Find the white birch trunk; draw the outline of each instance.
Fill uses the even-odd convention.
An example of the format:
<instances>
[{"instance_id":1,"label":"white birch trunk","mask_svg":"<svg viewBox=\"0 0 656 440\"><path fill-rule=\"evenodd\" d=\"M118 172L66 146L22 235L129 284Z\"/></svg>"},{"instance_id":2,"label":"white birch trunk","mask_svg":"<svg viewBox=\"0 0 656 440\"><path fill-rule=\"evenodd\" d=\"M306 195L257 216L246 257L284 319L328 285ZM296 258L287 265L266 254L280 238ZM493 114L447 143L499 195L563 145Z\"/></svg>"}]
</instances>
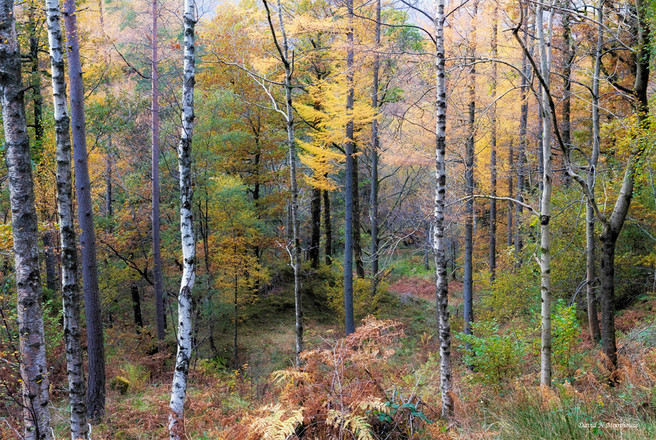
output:
<instances>
[{"instance_id":1,"label":"white birch trunk","mask_svg":"<svg viewBox=\"0 0 656 440\"><path fill-rule=\"evenodd\" d=\"M542 317L541 340L541 374L540 384L551 387L552 372L551 363L552 342L551 333L551 240L550 228L552 185L552 130L551 115L548 98L548 90L542 87L542 98L541 111L543 132L542 137L542 150L544 161L543 174L542 178L543 188L540 205L540 231L541 235L540 250L541 290L541 313ZM550 63L550 53L544 31L543 15L544 9L541 3L537 5L536 16L536 26L538 38L538 44L540 52L541 72L547 88L549 85ZM553 12L549 11L549 32L550 34L553 16Z\"/></svg>"},{"instance_id":2,"label":"white birch trunk","mask_svg":"<svg viewBox=\"0 0 656 440\"><path fill-rule=\"evenodd\" d=\"M445 12L445 0L438 0L438 11L435 19L436 61L436 187L435 192L433 241L436 270L436 292L438 331L440 346L440 369L442 404L441 409L442 417L447 418L452 417L454 404L451 392L451 338L449 320L447 267L444 217L445 217L446 178L445 161L446 104L444 32Z\"/></svg>"},{"instance_id":3,"label":"white birch trunk","mask_svg":"<svg viewBox=\"0 0 656 440\"><path fill-rule=\"evenodd\" d=\"M42 294L39 270L37 239L37 218L34 200L32 168L24 105L24 90L21 78L21 59L16 30L13 0L0 0L0 96L8 172L12 218L13 247L15 263L15 279L17 291L17 311L19 338L19 347L21 358L22 399L24 418L24 439L29 440L51 440L47 370L42 309Z\"/></svg>"},{"instance_id":4,"label":"white birch trunk","mask_svg":"<svg viewBox=\"0 0 656 440\"><path fill-rule=\"evenodd\" d=\"M184 406L186 395L188 372L192 349L192 293L195 277L195 238L193 233L192 200L193 193L192 182L192 162L191 153L194 117L195 50L194 31L196 21L195 0L184 0L184 62L181 139L178 148L178 155L180 182L180 225L183 256L183 273L178 298L178 344L175 369L172 384L169 420L169 434L171 440L178 440L184 438Z\"/></svg>"},{"instance_id":5,"label":"white birch trunk","mask_svg":"<svg viewBox=\"0 0 656 440\"><path fill-rule=\"evenodd\" d=\"M67 110L65 74L59 4L59 0L45 0L47 18L49 45L51 65L57 152L57 195L60 239L62 252L61 260L62 272L62 289L67 370L69 390L71 438L75 440L80 439L88 439L88 427L86 403L86 386L83 365L83 355L81 343L80 296L78 280L78 259L75 230L72 191L70 121Z\"/></svg>"}]
</instances>

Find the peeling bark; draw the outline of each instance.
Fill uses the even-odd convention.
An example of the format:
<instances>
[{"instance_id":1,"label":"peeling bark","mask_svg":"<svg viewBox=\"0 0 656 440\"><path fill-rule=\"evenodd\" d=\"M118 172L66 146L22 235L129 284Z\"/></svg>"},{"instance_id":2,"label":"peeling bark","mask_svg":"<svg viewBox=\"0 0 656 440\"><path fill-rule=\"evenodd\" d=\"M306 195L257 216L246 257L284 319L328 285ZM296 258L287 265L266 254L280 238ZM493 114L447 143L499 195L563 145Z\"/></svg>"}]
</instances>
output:
<instances>
[{"instance_id":1,"label":"peeling bark","mask_svg":"<svg viewBox=\"0 0 656 440\"><path fill-rule=\"evenodd\" d=\"M80 296L78 276L78 258L74 218L71 161L70 119L67 112L64 55L60 19L59 0L46 0L46 6L52 75L52 81L57 152L57 195L62 268L62 290L64 317L64 331L66 350L67 373L69 388L69 399L71 410L70 422L72 439L88 439L89 433L86 402L86 387L83 364L83 352L81 342Z\"/></svg>"},{"instance_id":2,"label":"peeling bark","mask_svg":"<svg viewBox=\"0 0 656 440\"><path fill-rule=\"evenodd\" d=\"M445 231L446 163L445 159L446 115L447 105L445 75L444 24L446 19L445 12L445 0L438 0L438 8L434 23L436 48L435 58L436 76L436 185L435 193L433 240L436 270L436 293L438 332L440 347L441 416L448 419L453 416L454 405L451 388L452 377L451 358L451 335L449 321L447 269Z\"/></svg>"},{"instance_id":3,"label":"peeling bark","mask_svg":"<svg viewBox=\"0 0 656 440\"><path fill-rule=\"evenodd\" d=\"M14 17L14 2L10 0L0 0L0 99L4 131L12 217L12 228L17 296L17 311L20 353L22 358L20 369L22 384L22 398L24 418L24 438L28 440L51 440L48 386L42 307L42 294L39 271L37 223L33 186L32 167L25 114L23 86L21 76L21 62Z\"/></svg>"},{"instance_id":4,"label":"peeling bark","mask_svg":"<svg viewBox=\"0 0 656 440\"><path fill-rule=\"evenodd\" d=\"M180 141L178 145L178 161L180 196L180 227L183 258L183 271L178 298L178 320L176 364L172 384L169 419L169 435L171 440L181 440L184 436L184 405L186 398L188 371L191 358L193 333L192 318L192 293L196 273L195 269L196 261L195 236L193 230L193 193L192 160L191 154L194 118L195 52L195 24L197 20L194 0L184 0L184 63L182 97L182 125Z\"/></svg>"}]
</instances>

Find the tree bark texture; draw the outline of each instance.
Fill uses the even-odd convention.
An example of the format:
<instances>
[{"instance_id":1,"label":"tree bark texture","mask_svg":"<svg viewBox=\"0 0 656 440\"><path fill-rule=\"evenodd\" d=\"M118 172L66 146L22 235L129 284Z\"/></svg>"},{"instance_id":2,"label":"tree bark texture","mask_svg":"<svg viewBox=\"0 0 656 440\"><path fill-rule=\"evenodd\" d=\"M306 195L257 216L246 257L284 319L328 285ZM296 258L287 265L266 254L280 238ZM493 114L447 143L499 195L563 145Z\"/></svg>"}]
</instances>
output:
<instances>
[{"instance_id":1,"label":"tree bark texture","mask_svg":"<svg viewBox=\"0 0 656 440\"><path fill-rule=\"evenodd\" d=\"M77 24L75 0L65 0L64 7L70 88L71 115L73 150L75 169L75 183L78 211L78 220L81 231L80 240L83 282L87 328L89 375L87 393L87 410L90 420L97 422L103 417L105 409L105 365L104 342L96 259L96 243L87 155L84 107L84 94Z\"/></svg>"},{"instance_id":2,"label":"tree bark texture","mask_svg":"<svg viewBox=\"0 0 656 440\"><path fill-rule=\"evenodd\" d=\"M321 221L321 190L318 188L312 188L311 199L311 238L309 250L309 259L311 262L311 266L315 269L319 267L320 247L320 241L321 233L320 229Z\"/></svg>"},{"instance_id":3,"label":"tree bark texture","mask_svg":"<svg viewBox=\"0 0 656 440\"><path fill-rule=\"evenodd\" d=\"M468 107L468 128L469 132L466 144L465 170L466 192L465 241L464 282L464 334L472 335L471 326L474 320L473 313L473 258L474 200L473 196L475 183L474 178L474 165L476 125L476 72L475 68L476 46L476 34L474 25L471 32L469 44L469 56L472 63L469 74L467 87L469 96ZM475 22L478 8L478 0L473 2L473 22ZM470 350L469 343L467 346Z\"/></svg>"},{"instance_id":4,"label":"tree bark texture","mask_svg":"<svg viewBox=\"0 0 656 440\"><path fill-rule=\"evenodd\" d=\"M326 265L332 265L332 256L333 252L332 243L332 230L330 206L331 206L330 199L330 192L327 190L323 190L324 210L324 220L325 242L325 261Z\"/></svg>"},{"instance_id":5,"label":"tree bark texture","mask_svg":"<svg viewBox=\"0 0 656 440\"><path fill-rule=\"evenodd\" d=\"M70 119L67 111L63 40L61 29L61 16L58 0L45 0L46 7L52 76L55 128L57 151L57 195L61 252L61 277L64 317L64 331L71 417L70 422L72 439L87 439L89 434L86 400L86 387L83 363L83 352L81 342L80 294L78 275L78 256L74 219L71 157Z\"/></svg>"},{"instance_id":6,"label":"tree bark texture","mask_svg":"<svg viewBox=\"0 0 656 440\"><path fill-rule=\"evenodd\" d=\"M552 371L551 364L552 345L551 338L551 234L550 226L551 212L552 178L552 150L551 146L552 136L551 114L548 102L547 90L542 87L542 153L543 158L542 191L540 206L540 259L541 281L541 374L540 385L551 386ZM547 87L549 86L550 64L551 58L547 46L549 42L545 36L543 21L544 7L539 3L536 12L536 26L540 56L540 69ZM549 33L551 29L551 24L553 17L553 12L549 10Z\"/></svg>"},{"instance_id":7,"label":"tree bark texture","mask_svg":"<svg viewBox=\"0 0 656 440\"><path fill-rule=\"evenodd\" d=\"M452 380L451 355L451 335L449 321L447 268L445 230L446 171L445 167L446 107L447 103L445 78L446 74L445 65L444 35L445 13L445 0L438 0L438 8L434 24L435 28L436 54L435 58L436 68L436 187L435 191L433 240L436 270L436 294L438 333L440 345L440 375L442 400L441 407L442 417L449 418L453 416L454 402L451 394Z\"/></svg>"},{"instance_id":8,"label":"tree bark texture","mask_svg":"<svg viewBox=\"0 0 656 440\"><path fill-rule=\"evenodd\" d=\"M19 338L19 348L22 359L20 369L22 384L22 397L24 420L24 438L30 440L51 440L48 386L42 305L42 294L39 270L37 223L33 186L32 167L25 114L23 86L21 76L21 60L14 16L14 4L12 0L0 0L0 100L2 112L11 204L13 245L17 294L17 311Z\"/></svg>"},{"instance_id":9,"label":"tree bark texture","mask_svg":"<svg viewBox=\"0 0 656 440\"><path fill-rule=\"evenodd\" d=\"M596 302L596 294L595 290L597 286L595 221L594 208L590 200L586 204L586 286L588 321L591 338L596 343L600 343L601 337ZM592 154L590 158L587 179L587 183L590 193L594 196L597 165L600 147L599 88L601 64L601 59L603 48L603 11L604 1L602 0L598 7L597 13L598 29L597 42L595 54L595 62L593 75L592 92Z\"/></svg>"},{"instance_id":10,"label":"tree bark texture","mask_svg":"<svg viewBox=\"0 0 656 440\"><path fill-rule=\"evenodd\" d=\"M163 298L163 282L161 260L160 217L160 208L159 155L159 104L158 81L158 0L152 0L152 31L151 44L152 54L151 77L152 103L151 110L152 132L152 219L153 273L155 294L157 335L159 349L161 350L165 335L165 318Z\"/></svg>"},{"instance_id":11,"label":"tree bark texture","mask_svg":"<svg viewBox=\"0 0 656 440\"><path fill-rule=\"evenodd\" d=\"M371 162L370 207L371 239L371 257L372 261L371 270L371 292L373 298L377 293L379 265L379 224L378 220L379 212L378 196L379 188L378 184L379 152L380 147L379 130L379 119L380 113L378 93L379 94L380 49L381 37L381 0L377 0L376 5L375 39L372 92L372 106L377 116L372 120L371 135L372 141Z\"/></svg>"},{"instance_id":12,"label":"tree bark texture","mask_svg":"<svg viewBox=\"0 0 656 440\"><path fill-rule=\"evenodd\" d=\"M491 279L494 280L496 269L497 209L497 132L496 109L497 85L497 63L493 62L491 66L492 71L491 86L491 96L492 102L490 112L491 127L490 132L490 183L491 189L490 210L489 219L490 223L489 230L489 267ZM496 59L498 54L497 41L498 15L498 5L495 4L492 20L492 29L491 46L492 58Z\"/></svg>"},{"instance_id":13,"label":"tree bark texture","mask_svg":"<svg viewBox=\"0 0 656 440\"><path fill-rule=\"evenodd\" d=\"M186 399L187 381L192 349L192 294L196 272L196 260L195 237L193 230L193 208L192 144L194 117L195 53L195 24L197 20L194 0L184 0L183 20L184 24L184 57L182 99L182 125L180 141L178 145L178 162L180 197L180 228L183 259L183 270L178 297L178 319L176 363L172 384L169 419L169 436L171 440L180 440L185 437L184 430L184 404Z\"/></svg>"},{"instance_id":14,"label":"tree bark texture","mask_svg":"<svg viewBox=\"0 0 656 440\"><path fill-rule=\"evenodd\" d=\"M344 293L345 315L345 329L346 335L353 333L355 329L353 310L353 247L354 227L353 190L354 183L353 179L354 173L354 123L352 117L354 102L354 75L353 71L354 59L353 1L347 0L347 7L349 19L349 28L347 34L347 56L346 75L347 87L346 112L349 117L346 124L346 137L345 150L346 160L345 183L345 241L344 264Z\"/></svg>"}]
</instances>

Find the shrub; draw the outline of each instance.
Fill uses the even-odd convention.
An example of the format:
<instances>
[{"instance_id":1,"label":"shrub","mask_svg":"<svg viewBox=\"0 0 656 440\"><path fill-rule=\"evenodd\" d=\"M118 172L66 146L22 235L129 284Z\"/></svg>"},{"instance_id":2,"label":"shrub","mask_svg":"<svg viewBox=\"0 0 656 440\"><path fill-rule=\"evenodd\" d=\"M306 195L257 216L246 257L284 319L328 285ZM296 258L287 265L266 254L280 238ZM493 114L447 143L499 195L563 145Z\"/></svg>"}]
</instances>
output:
<instances>
[{"instance_id":1,"label":"shrub","mask_svg":"<svg viewBox=\"0 0 656 440\"><path fill-rule=\"evenodd\" d=\"M555 365L563 369L566 376L571 378L575 369L575 348L580 342L580 327L576 317L576 303L568 307L563 300L559 299L556 305L555 312L552 317L553 355L553 361Z\"/></svg>"},{"instance_id":2,"label":"shrub","mask_svg":"<svg viewBox=\"0 0 656 440\"><path fill-rule=\"evenodd\" d=\"M471 350L465 350L465 362L472 367L476 373L473 377L479 382L489 384L496 385L518 376L521 372L521 362L526 350L526 344L523 332L511 327L503 332L499 330L498 322L494 320L474 322L472 326L473 335L458 333L457 336L463 343L471 345Z\"/></svg>"},{"instance_id":3,"label":"shrub","mask_svg":"<svg viewBox=\"0 0 656 440\"><path fill-rule=\"evenodd\" d=\"M353 299L354 317L357 322L369 315L376 314L381 297L386 291L387 283L379 282L376 295L372 296L370 279L355 278L353 281ZM330 306L338 315L340 322L343 322L345 314L344 309L344 288L343 277L341 277L332 284L327 286L327 295Z\"/></svg>"}]
</instances>

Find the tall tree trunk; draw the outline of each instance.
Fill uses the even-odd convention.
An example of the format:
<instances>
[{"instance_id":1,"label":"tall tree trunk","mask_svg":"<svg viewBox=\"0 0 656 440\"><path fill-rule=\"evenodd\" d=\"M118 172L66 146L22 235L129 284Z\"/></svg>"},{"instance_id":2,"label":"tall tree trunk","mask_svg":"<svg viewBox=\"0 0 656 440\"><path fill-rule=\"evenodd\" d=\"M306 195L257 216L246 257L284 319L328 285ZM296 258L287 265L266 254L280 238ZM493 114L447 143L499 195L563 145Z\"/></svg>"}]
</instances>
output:
<instances>
[{"instance_id":1,"label":"tall tree trunk","mask_svg":"<svg viewBox=\"0 0 656 440\"><path fill-rule=\"evenodd\" d=\"M473 197L474 189L474 155L476 131L475 127L476 97L476 72L475 68L476 46L476 37L475 26L473 26L470 37L469 55L471 64L468 83L469 100L468 105L468 137L466 145L465 169L466 191L467 200L466 205L465 234L464 288L464 334L472 335L471 326L474 320L473 313L473 241L474 201ZM478 5L478 0L473 2L473 21L476 21ZM472 348L467 343L467 349Z\"/></svg>"},{"instance_id":2,"label":"tall tree trunk","mask_svg":"<svg viewBox=\"0 0 656 440\"><path fill-rule=\"evenodd\" d=\"M160 214L159 151L159 133L158 66L158 0L152 0L152 30L151 45L152 53L151 76L152 103L151 110L152 134L152 220L153 272L155 296L158 347L161 351L165 335L165 317L163 299L163 283L161 261L160 226Z\"/></svg>"},{"instance_id":3,"label":"tall tree trunk","mask_svg":"<svg viewBox=\"0 0 656 440\"><path fill-rule=\"evenodd\" d=\"M301 366L300 354L303 350L303 315L301 291L301 280L300 276L301 264L300 223L298 215L298 198L297 165L298 155L296 149L294 119L292 100L293 85L292 80L294 55L293 50L290 59L289 44L284 25L282 8L279 0L277 4L278 10L278 17L282 40L282 47L276 35L270 10L267 1L263 0L267 15L270 31L285 71L285 114L287 134L289 170L290 174L290 211L293 247L291 257L291 263L294 273L295 321L296 345L296 365Z\"/></svg>"},{"instance_id":4,"label":"tall tree trunk","mask_svg":"<svg viewBox=\"0 0 656 440\"><path fill-rule=\"evenodd\" d=\"M380 48L381 38L381 0L377 0L376 7L375 39L372 92L372 107L376 114L372 122L371 134L372 140L371 178L370 211L371 233L371 256L372 260L371 273L371 293L373 298L377 294L379 263L379 243L378 200L379 184L378 179L379 155L380 143L378 126L380 114L378 94L379 92Z\"/></svg>"},{"instance_id":5,"label":"tall tree trunk","mask_svg":"<svg viewBox=\"0 0 656 440\"><path fill-rule=\"evenodd\" d=\"M184 405L186 398L188 372L192 350L192 293L196 272L195 268L196 262L195 237L193 230L193 208L192 144L194 117L195 51L195 34L194 30L196 19L194 0L184 0L184 62L182 96L182 125L180 141L178 147L178 159L180 198L180 227L183 258L183 271L178 298L178 320L176 364L172 384L169 419L169 435L171 440L179 440L184 438Z\"/></svg>"},{"instance_id":6,"label":"tall tree trunk","mask_svg":"<svg viewBox=\"0 0 656 440\"><path fill-rule=\"evenodd\" d=\"M20 54L15 25L13 0L0 0L0 96L9 182L16 284L17 290L17 314L19 330L19 347L22 360L20 367L22 386L22 399L24 419L24 438L30 440L51 439L48 387L42 306L42 294L40 282L37 235L37 217L34 198L31 160L25 113Z\"/></svg>"},{"instance_id":7,"label":"tall tree trunk","mask_svg":"<svg viewBox=\"0 0 656 440\"><path fill-rule=\"evenodd\" d=\"M521 99L519 134L519 141L517 181L517 197L520 202L524 201L524 193L526 189L527 165L528 127L529 92L530 82L531 68L529 64L527 55L523 53L522 60ZM515 211L516 226L515 233L515 253L517 261L517 265L521 264L520 255L523 245L521 234L521 218L523 211L523 206L520 204L515 204ZM529 32L524 31L524 44L528 45L528 36ZM531 8L527 7L522 12L527 16Z\"/></svg>"},{"instance_id":8,"label":"tall tree trunk","mask_svg":"<svg viewBox=\"0 0 656 440\"><path fill-rule=\"evenodd\" d=\"M562 120L562 127L561 134L563 142L568 148L571 144L571 88L572 66L575 56L575 51L573 45L571 31L571 15L568 11L563 11L561 25L562 26L563 50L564 62L562 67L563 91L563 104L561 116ZM565 10L571 8L570 0L563 0ZM565 184L569 185L570 179L569 175L565 172ZM564 157L562 161L567 161Z\"/></svg>"},{"instance_id":9,"label":"tall tree trunk","mask_svg":"<svg viewBox=\"0 0 656 440\"><path fill-rule=\"evenodd\" d=\"M489 240L489 267L491 280L494 280L496 269L496 246L497 224L497 136L496 106L497 88L497 63L493 62L491 66L492 70L491 92L492 104L490 117L491 121L491 133L490 146L491 150L490 157L490 183L491 187L490 212L489 219L490 223ZM498 6L495 2L492 21L492 33L491 44L492 58L496 59L498 54L497 45L498 13Z\"/></svg>"},{"instance_id":10,"label":"tall tree trunk","mask_svg":"<svg viewBox=\"0 0 656 440\"><path fill-rule=\"evenodd\" d=\"M137 285L133 284L131 287L131 295L133 310L133 316L135 324L138 328L139 331L143 326L143 321L141 311L141 305L139 289Z\"/></svg>"},{"instance_id":11,"label":"tall tree trunk","mask_svg":"<svg viewBox=\"0 0 656 440\"><path fill-rule=\"evenodd\" d=\"M508 174L507 178L508 190L508 195L510 199L514 198L514 182L513 178L514 166L514 148L513 141L511 138L508 148ZM507 246L510 248L513 244L514 229L513 226L513 210L515 204L511 201L508 202L507 217Z\"/></svg>"},{"instance_id":12,"label":"tall tree trunk","mask_svg":"<svg viewBox=\"0 0 656 440\"><path fill-rule=\"evenodd\" d=\"M46 286L49 291L53 292L57 290L57 284L58 280L56 275L55 242L53 238L54 232L52 231L47 231L42 234L42 240L44 248L44 255L46 274Z\"/></svg>"},{"instance_id":13,"label":"tall tree trunk","mask_svg":"<svg viewBox=\"0 0 656 440\"><path fill-rule=\"evenodd\" d=\"M552 134L551 116L546 88L542 87L542 153L544 164L542 178L542 193L540 205L540 247L541 291L541 314L542 318L541 329L541 375L540 384L547 386L551 386L552 371L551 366L551 259L551 233L550 229L552 184L552 150L551 146ZM540 71L548 88L549 82L551 59L547 45L550 44L553 15L553 11L549 11L548 39L545 35L543 22L544 6L539 4L536 11L536 25L540 55Z\"/></svg>"},{"instance_id":14,"label":"tall tree trunk","mask_svg":"<svg viewBox=\"0 0 656 440\"><path fill-rule=\"evenodd\" d=\"M236 274L235 274L233 282L233 295L234 293L233 312L234 314L233 317L233 368L237 369L239 365L238 362L238 278ZM234 270L237 270L236 266Z\"/></svg>"},{"instance_id":15,"label":"tall tree trunk","mask_svg":"<svg viewBox=\"0 0 656 440\"><path fill-rule=\"evenodd\" d=\"M332 243L332 229L330 207L330 192L327 190L323 190L324 208L324 219L325 241L325 261L326 265L332 265L332 256L333 252Z\"/></svg>"},{"instance_id":16,"label":"tall tree trunk","mask_svg":"<svg viewBox=\"0 0 656 440\"><path fill-rule=\"evenodd\" d=\"M358 278L365 278L365 273L362 253L361 218L359 180L359 162L357 154L357 149L354 142L353 144L353 197L353 251L356 269L356 274Z\"/></svg>"},{"instance_id":17,"label":"tall tree trunk","mask_svg":"<svg viewBox=\"0 0 656 440\"><path fill-rule=\"evenodd\" d=\"M73 152L75 167L75 185L77 198L79 226L81 230L80 239L87 334L89 382L87 392L87 409L89 418L97 423L103 416L105 411L105 361L103 332L96 259L96 242L92 206L90 181L88 166L85 127L84 102L84 94L77 25L75 0L65 0L64 12L68 53L68 67L69 71Z\"/></svg>"},{"instance_id":18,"label":"tall tree trunk","mask_svg":"<svg viewBox=\"0 0 656 440\"><path fill-rule=\"evenodd\" d=\"M445 418L450 418L453 414L454 405L451 388L452 371L451 364L451 337L449 321L447 269L445 233L445 218L446 172L445 165L446 107L447 103L445 79L446 74L445 65L444 35L445 13L445 0L438 0L438 8L434 23L435 29L436 55L435 59L436 67L436 181L434 215L434 244L436 275L436 295L438 330L440 346L441 415Z\"/></svg>"},{"instance_id":19,"label":"tall tree trunk","mask_svg":"<svg viewBox=\"0 0 656 440\"><path fill-rule=\"evenodd\" d=\"M353 11L353 0L347 0L348 20L346 74L347 89L346 110L347 115L345 151L346 161L345 184L345 241L344 264L344 293L345 315L345 329L346 335L353 333L355 329L353 310L353 265L354 209L353 205L354 169L355 164L354 157L355 150L353 137L354 133L353 111L354 99L354 46Z\"/></svg>"},{"instance_id":20,"label":"tall tree trunk","mask_svg":"<svg viewBox=\"0 0 656 440\"><path fill-rule=\"evenodd\" d=\"M70 119L67 112L64 58L60 20L59 0L45 0L46 7L50 52L56 141L57 147L57 195L61 252L63 309L64 313L64 331L71 417L70 421L72 439L88 439L89 432L87 419L86 398L86 387L83 364L83 354L81 342L80 297L78 278L78 256L74 220L71 167Z\"/></svg>"},{"instance_id":21,"label":"tall tree trunk","mask_svg":"<svg viewBox=\"0 0 656 440\"><path fill-rule=\"evenodd\" d=\"M321 219L321 190L318 188L312 188L311 203L311 239L309 253L309 260L310 258L312 268L316 269L319 267L320 247L320 241L321 233L320 229Z\"/></svg>"},{"instance_id":22,"label":"tall tree trunk","mask_svg":"<svg viewBox=\"0 0 656 440\"><path fill-rule=\"evenodd\" d=\"M110 133L108 141L108 148L105 159L106 160L105 183L106 190L105 193L105 214L108 220L107 232L113 233L113 200L112 155L111 153L112 149L112 137Z\"/></svg>"},{"instance_id":23,"label":"tall tree trunk","mask_svg":"<svg viewBox=\"0 0 656 440\"><path fill-rule=\"evenodd\" d=\"M601 339L599 323L597 313L595 288L597 283L596 266L596 245L594 208L589 200L586 205L586 286L588 321L591 338L595 343L599 343ZM587 182L591 194L593 197L596 177L596 169L600 147L599 87L601 64L601 59L603 48L603 12L604 0L601 0L597 10L598 32L592 88L592 153L589 164Z\"/></svg>"},{"instance_id":24,"label":"tall tree trunk","mask_svg":"<svg viewBox=\"0 0 656 440\"><path fill-rule=\"evenodd\" d=\"M611 371L617 368L617 358L616 339L614 321L614 258L617 241L628 212L632 198L637 167L648 144L647 139L637 138L637 146L632 153L627 166L619 194L610 217L604 226L600 238L602 243L601 268L600 276L601 332L602 345ZM634 96L636 97L635 106L639 127L646 132L651 129L649 120L648 89L651 56L649 49L650 30L646 20L646 6L642 0L636 0L635 5L637 18L636 22L637 44L638 49L634 56L636 66L635 71Z\"/></svg>"}]
</instances>

